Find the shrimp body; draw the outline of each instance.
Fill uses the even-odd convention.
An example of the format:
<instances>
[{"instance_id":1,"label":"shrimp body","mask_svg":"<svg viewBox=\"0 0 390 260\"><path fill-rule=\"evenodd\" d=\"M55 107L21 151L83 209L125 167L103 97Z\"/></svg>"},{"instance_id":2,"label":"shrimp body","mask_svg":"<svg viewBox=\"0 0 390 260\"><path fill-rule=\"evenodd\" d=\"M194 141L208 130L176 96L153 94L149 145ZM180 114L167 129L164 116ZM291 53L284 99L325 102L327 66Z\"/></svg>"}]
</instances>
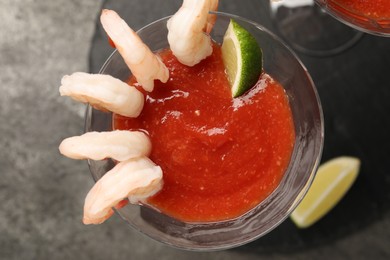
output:
<instances>
[{"instance_id":1,"label":"shrimp body","mask_svg":"<svg viewBox=\"0 0 390 260\"><path fill-rule=\"evenodd\" d=\"M67 157L74 159L83 159L102 160L106 158L112 158L118 161L125 161L130 159L149 155L151 151L151 142L148 136L142 132L136 131L127 131L115 130L117 131L103 132L89 132L79 136L70 137L63 140L59 147L60 152Z\"/></svg>"},{"instance_id":2,"label":"shrimp body","mask_svg":"<svg viewBox=\"0 0 390 260\"><path fill-rule=\"evenodd\" d=\"M159 191L160 191L163 185L163 181L162 180L160 181L156 181L152 183L147 187L143 187L136 190L130 194L127 198L131 204L143 203L146 199L154 195Z\"/></svg>"},{"instance_id":3,"label":"shrimp body","mask_svg":"<svg viewBox=\"0 0 390 260\"><path fill-rule=\"evenodd\" d=\"M209 11L217 8L218 1L212 0L184 0L181 7L169 20L167 24L168 32L168 42L173 53L180 62L188 66L194 66L207 57L212 54L212 47L210 35L205 34L204 29L208 32L210 32L215 21L215 17L209 15Z\"/></svg>"},{"instance_id":4,"label":"shrimp body","mask_svg":"<svg viewBox=\"0 0 390 260\"><path fill-rule=\"evenodd\" d=\"M144 197L158 192L162 185L162 171L160 167L155 165L151 160L145 157L118 163L113 169L108 172L100 179L96 183L85 198L83 224L100 224L110 217L113 213L112 207L114 207L125 198L129 197L130 198L140 196Z\"/></svg>"},{"instance_id":5,"label":"shrimp body","mask_svg":"<svg viewBox=\"0 0 390 260\"><path fill-rule=\"evenodd\" d=\"M99 110L104 111L111 111L124 116L131 117L136 117L141 113L144 103L144 95L134 87L130 86L126 83L109 75L95 74L90 74L81 72L77 72L70 75L66 75L62 78L61 83L62 84L59 89L61 96L69 96L78 101L89 104Z\"/></svg>"},{"instance_id":6,"label":"shrimp body","mask_svg":"<svg viewBox=\"0 0 390 260\"><path fill-rule=\"evenodd\" d=\"M140 38L115 11L105 9L103 10L100 18L102 25L106 32L113 42L127 65L141 86L147 91L152 91L154 87L154 80L157 79L165 83L169 77L169 72L167 68L158 56L152 53L152 51L144 44Z\"/></svg>"}]
</instances>

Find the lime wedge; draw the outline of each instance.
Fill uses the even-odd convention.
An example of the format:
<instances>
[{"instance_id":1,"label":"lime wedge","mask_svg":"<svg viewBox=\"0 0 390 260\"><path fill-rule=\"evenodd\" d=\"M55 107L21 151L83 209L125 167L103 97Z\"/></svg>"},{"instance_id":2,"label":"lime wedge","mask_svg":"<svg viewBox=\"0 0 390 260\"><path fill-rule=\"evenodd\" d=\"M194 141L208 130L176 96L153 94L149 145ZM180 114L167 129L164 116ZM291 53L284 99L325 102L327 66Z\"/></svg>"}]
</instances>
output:
<instances>
[{"instance_id":1,"label":"lime wedge","mask_svg":"<svg viewBox=\"0 0 390 260\"><path fill-rule=\"evenodd\" d=\"M222 57L225 67L232 92L232 97L237 97L241 95L256 84L262 71L262 51L254 37L246 30L233 20L231 19L227 30L224 36L222 47Z\"/></svg>"},{"instance_id":2,"label":"lime wedge","mask_svg":"<svg viewBox=\"0 0 390 260\"><path fill-rule=\"evenodd\" d=\"M319 168L312 184L304 198L290 216L293 222L300 228L305 228L312 225L330 211L341 199L346 193L352 185L357 177L360 166L360 160L353 157L338 157L323 164Z\"/></svg>"}]
</instances>

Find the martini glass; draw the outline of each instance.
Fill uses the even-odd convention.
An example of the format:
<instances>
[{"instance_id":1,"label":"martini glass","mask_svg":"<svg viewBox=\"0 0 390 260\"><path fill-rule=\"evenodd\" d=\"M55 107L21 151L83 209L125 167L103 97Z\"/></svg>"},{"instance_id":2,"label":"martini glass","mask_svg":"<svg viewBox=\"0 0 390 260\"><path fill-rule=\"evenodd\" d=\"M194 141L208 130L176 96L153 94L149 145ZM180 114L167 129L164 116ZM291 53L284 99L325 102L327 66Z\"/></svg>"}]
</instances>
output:
<instances>
[{"instance_id":1,"label":"martini glass","mask_svg":"<svg viewBox=\"0 0 390 260\"><path fill-rule=\"evenodd\" d=\"M296 138L290 163L279 186L262 202L244 215L227 221L194 223L183 222L166 215L146 205L128 205L121 209L116 211L131 227L162 243L178 248L199 251L221 250L242 245L265 235L285 220L299 203L308 189L313 179L320 160L323 144L324 125L322 111L319 98L313 82L306 69L294 53L275 36L261 26L238 16L221 13L217 13L217 21L213 29L212 36L216 42L221 43L230 19L234 19L254 36L263 49L264 57L264 70L283 85L288 96L293 116ZM169 47L167 40L167 23L169 16L148 25L137 32L144 42L154 51L160 50ZM112 131L112 114L98 111L89 106L86 113L85 131ZM125 81L132 75L118 52L114 51L103 66L100 73L111 75ZM115 165L112 160L97 161L88 160L89 166L93 177L96 181Z\"/></svg>"},{"instance_id":2,"label":"martini glass","mask_svg":"<svg viewBox=\"0 0 390 260\"><path fill-rule=\"evenodd\" d=\"M363 33L345 24L340 22L326 12L327 8L325 9L321 7L327 7L326 1L322 0L279 0L281 1L269 0L270 6L271 17L274 25L277 30L278 34L296 50L304 54L312 56L329 56L341 53L354 45L362 37Z\"/></svg>"}]
</instances>

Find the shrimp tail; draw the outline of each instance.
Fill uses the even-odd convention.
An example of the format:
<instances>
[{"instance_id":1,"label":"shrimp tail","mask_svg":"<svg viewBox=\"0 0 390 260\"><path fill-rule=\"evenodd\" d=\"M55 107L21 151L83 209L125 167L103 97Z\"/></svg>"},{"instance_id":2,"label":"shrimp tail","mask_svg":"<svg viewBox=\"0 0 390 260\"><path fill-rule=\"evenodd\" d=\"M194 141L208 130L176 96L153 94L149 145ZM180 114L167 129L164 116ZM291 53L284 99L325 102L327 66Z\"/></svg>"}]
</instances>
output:
<instances>
[{"instance_id":1,"label":"shrimp tail","mask_svg":"<svg viewBox=\"0 0 390 260\"><path fill-rule=\"evenodd\" d=\"M59 146L60 153L72 159L83 159L102 160L107 158L111 158L117 161L125 161L131 159L150 155L152 145L149 138L145 133L138 131L116 130L115 131L99 132L89 132L79 136L75 136L64 139Z\"/></svg>"},{"instance_id":2,"label":"shrimp tail","mask_svg":"<svg viewBox=\"0 0 390 260\"><path fill-rule=\"evenodd\" d=\"M128 117L137 117L141 112L144 105L144 95L134 87L120 80L109 75L97 74L92 74L81 72L77 72L70 75L66 75L62 78L61 83L62 84L59 89L61 96L68 96L77 101L88 103L95 108L104 112L110 111Z\"/></svg>"},{"instance_id":3,"label":"shrimp tail","mask_svg":"<svg viewBox=\"0 0 390 260\"><path fill-rule=\"evenodd\" d=\"M207 17L207 22L206 26L205 31L207 34L210 34L213 28L217 18L217 15L215 14L209 13ZM217 11L219 3L219 0L211 0L210 6L210 10L209 11L213 12Z\"/></svg>"},{"instance_id":4,"label":"shrimp tail","mask_svg":"<svg viewBox=\"0 0 390 260\"><path fill-rule=\"evenodd\" d=\"M88 215L84 215L82 220L83 224L87 225L94 224L100 224L104 222L111 217L114 213L115 212L111 209L109 209L105 215L101 217L97 218L89 217Z\"/></svg>"}]
</instances>

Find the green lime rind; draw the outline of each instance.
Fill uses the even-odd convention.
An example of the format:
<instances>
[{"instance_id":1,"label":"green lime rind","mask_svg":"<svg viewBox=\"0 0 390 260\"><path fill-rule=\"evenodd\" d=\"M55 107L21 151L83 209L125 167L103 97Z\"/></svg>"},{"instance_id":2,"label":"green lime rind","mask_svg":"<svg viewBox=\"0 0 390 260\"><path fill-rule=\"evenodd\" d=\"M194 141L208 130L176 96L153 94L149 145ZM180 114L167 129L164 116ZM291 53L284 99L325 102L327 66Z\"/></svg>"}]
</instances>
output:
<instances>
[{"instance_id":1,"label":"green lime rind","mask_svg":"<svg viewBox=\"0 0 390 260\"><path fill-rule=\"evenodd\" d=\"M234 98L242 95L256 84L262 72L263 64L262 51L256 40L247 30L242 27L235 21L231 19L227 30L224 37L224 41L222 45L222 55L230 84L232 89L232 95Z\"/></svg>"}]
</instances>

